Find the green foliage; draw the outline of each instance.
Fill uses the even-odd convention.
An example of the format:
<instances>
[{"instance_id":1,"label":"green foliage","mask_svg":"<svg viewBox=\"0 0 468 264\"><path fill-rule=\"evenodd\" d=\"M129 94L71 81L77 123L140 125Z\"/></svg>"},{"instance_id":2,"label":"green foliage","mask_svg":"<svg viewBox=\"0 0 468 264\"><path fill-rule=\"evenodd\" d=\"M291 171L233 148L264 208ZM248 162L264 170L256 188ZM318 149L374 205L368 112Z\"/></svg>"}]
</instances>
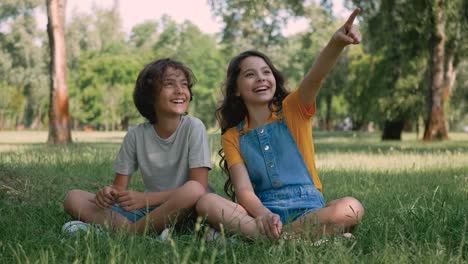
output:
<instances>
[{"instance_id":1,"label":"green foliage","mask_svg":"<svg viewBox=\"0 0 468 264\"><path fill-rule=\"evenodd\" d=\"M47 68L44 59L45 52L40 43L45 39L45 34L39 31L33 12L39 5L40 1L15 1L15 3L6 0L0 7L0 20L5 23L0 34L0 73L3 78L3 82L2 86L6 95L1 99L5 101L0 104L0 111L9 114L2 116L5 118L0 120L0 127L8 128L25 127L41 128L46 111L41 110L47 105L48 85L48 77L45 73Z\"/></svg>"},{"instance_id":2,"label":"green foliage","mask_svg":"<svg viewBox=\"0 0 468 264\"><path fill-rule=\"evenodd\" d=\"M397 1L380 1L377 6L369 1L359 1L365 11L362 15L365 22L364 27L366 32L364 44L369 48L370 52L377 55L377 59L373 60L373 72L369 72L372 79L371 84L380 92L376 93L379 108L378 112L383 118L379 120L381 124L388 120L407 120L411 118L416 118L427 110L420 106L425 104L424 88L425 74L427 70L427 41L422 33L429 31L426 5L419 1L413 3Z\"/></svg>"},{"instance_id":3,"label":"green foliage","mask_svg":"<svg viewBox=\"0 0 468 264\"><path fill-rule=\"evenodd\" d=\"M177 24L168 17L163 17L162 21L163 29L158 40L154 46L154 53L159 57L173 57L183 62L191 68L198 81L193 89L193 100L190 104L189 113L199 118L204 122L206 126L211 127L215 125L214 112L219 94L218 93L224 73L225 65L216 43L215 37L201 32L200 29L190 22L186 21L181 24Z\"/></svg>"},{"instance_id":4,"label":"green foliage","mask_svg":"<svg viewBox=\"0 0 468 264\"><path fill-rule=\"evenodd\" d=\"M134 26L132 29L129 42L136 48L141 48L147 43L155 42L157 38L158 23L154 21L148 21Z\"/></svg>"},{"instance_id":5,"label":"green foliage","mask_svg":"<svg viewBox=\"0 0 468 264\"><path fill-rule=\"evenodd\" d=\"M126 118L133 119L138 117L131 97L136 77L140 69L142 64L127 54L115 52L115 54L111 53L106 53L90 54L89 57L83 57L79 67L76 82L76 87L71 88L71 93L78 98L78 114L76 117L80 123L98 128L103 125L105 130L121 127L122 119Z\"/></svg>"},{"instance_id":6,"label":"green foliage","mask_svg":"<svg viewBox=\"0 0 468 264\"><path fill-rule=\"evenodd\" d=\"M370 54L366 54L360 46L351 48L347 54L349 62L349 69L348 76L349 80L346 88L343 92L347 101L350 106L350 110L349 114L355 124L359 124L363 125L373 121L379 120L378 114L380 109L378 104L376 102L378 99L382 90L377 79L372 78L375 67L375 61L379 59L377 56L371 56Z\"/></svg>"},{"instance_id":7,"label":"green foliage","mask_svg":"<svg viewBox=\"0 0 468 264\"><path fill-rule=\"evenodd\" d=\"M219 34L206 34L189 21L177 23L169 16L135 25L128 37L124 32L120 15L117 8L104 9L95 7L92 14L74 12L67 20L66 34L70 109L75 130L89 125L97 129L123 129L142 120L132 103L132 91L137 74L147 62L163 57L174 57L191 67L199 82L194 86L194 100L190 103L189 114L201 118L207 127L215 127L214 112L221 96L220 90L228 63L232 56L248 48L254 48L266 53L285 75L289 90L296 89L322 48L342 22L332 15L332 1L252 1L232 0L226 1L210 0L213 15L223 22L223 31ZM431 14L432 0L416 1L390 0L348 0L347 5L358 5L363 9L358 18L363 37L362 46L346 49L324 83L317 99L318 110L316 118L322 128L325 123L332 127L350 116L356 130L373 121L381 129L388 120L400 119L416 121L427 115L427 101L430 54L428 41L433 25ZM5 1L0 2L0 74L1 78L0 125L1 129L28 128L44 129L47 122L47 109L49 98L49 77L48 70L49 54L47 36L38 29L34 14L45 13L45 2L37 0ZM468 52L467 3L462 0L445 1L446 32L447 38L446 55L453 59L453 66L458 74L446 107L446 116L452 128L461 129L466 123L466 60ZM282 31L289 20L304 17L309 23L308 30L286 37Z\"/></svg>"},{"instance_id":8,"label":"green foliage","mask_svg":"<svg viewBox=\"0 0 468 264\"><path fill-rule=\"evenodd\" d=\"M266 49L280 44L284 38L282 31L288 20L293 17L303 15L304 11L303 1L297 0L290 1L270 0L257 0L253 1L233 0L225 1L211 0L208 1L212 8L212 13L216 16L221 18L224 24L222 38L222 43L226 46L225 54L232 56L235 50L256 49Z\"/></svg>"},{"instance_id":9,"label":"green foliage","mask_svg":"<svg viewBox=\"0 0 468 264\"><path fill-rule=\"evenodd\" d=\"M0 22L3 22L7 20L18 16L23 14L24 15L32 15L32 11L37 7L42 4L43 4L43 0L3 0L0 4Z\"/></svg>"},{"instance_id":10,"label":"green foliage","mask_svg":"<svg viewBox=\"0 0 468 264\"><path fill-rule=\"evenodd\" d=\"M379 108L377 112L381 117L379 124L392 120L417 120L422 117L428 116L427 112L430 107L428 98L430 94L431 63L430 36L439 25L435 24L433 9L436 2L431 0L421 1L383 0L378 1L354 0L347 2L352 2L362 8L361 14L363 31L367 33L363 41L366 52L373 56L373 70L370 74L372 85L379 86L377 96ZM456 67L466 53L467 47L467 25L463 7L464 1L458 0L444 1L443 6L445 21L446 42L445 51L448 59L452 54L455 59L451 62L447 61L445 68Z\"/></svg>"}]
</instances>

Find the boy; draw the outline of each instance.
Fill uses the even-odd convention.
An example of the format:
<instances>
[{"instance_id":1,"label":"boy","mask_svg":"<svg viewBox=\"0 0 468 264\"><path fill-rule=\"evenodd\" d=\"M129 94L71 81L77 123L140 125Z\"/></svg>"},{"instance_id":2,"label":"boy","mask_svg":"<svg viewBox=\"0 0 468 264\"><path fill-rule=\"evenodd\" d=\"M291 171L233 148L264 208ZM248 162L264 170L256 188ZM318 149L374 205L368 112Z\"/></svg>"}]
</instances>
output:
<instances>
[{"instance_id":1,"label":"boy","mask_svg":"<svg viewBox=\"0 0 468 264\"><path fill-rule=\"evenodd\" d=\"M192 96L192 87L196 80L191 70L180 62L170 59L160 59L149 64L139 73L133 95L134 102L138 110L148 121L130 129L124 139L114 165L115 175L113 184L103 188L95 194L80 190L71 190L64 201L64 210L75 218L87 223L108 224L114 229L120 229L139 234L146 232L147 228L159 233L169 224L174 224L188 217L193 210L195 204L208 188L208 172L211 168L210 151L205 127L199 119L185 115ZM127 189L131 176L139 168L143 177L145 192L140 192Z\"/></svg>"}]
</instances>

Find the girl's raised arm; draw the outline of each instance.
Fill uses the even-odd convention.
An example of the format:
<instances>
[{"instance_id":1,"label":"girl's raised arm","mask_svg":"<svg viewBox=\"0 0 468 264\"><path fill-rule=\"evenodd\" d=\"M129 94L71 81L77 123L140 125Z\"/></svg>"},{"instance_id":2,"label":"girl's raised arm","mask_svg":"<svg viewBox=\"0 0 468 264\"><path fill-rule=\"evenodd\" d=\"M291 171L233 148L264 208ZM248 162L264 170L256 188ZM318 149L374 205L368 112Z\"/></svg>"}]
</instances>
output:
<instances>
[{"instance_id":1,"label":"girl's raised arm","mask_svg":"<svg viewBox=\"0 0 468 264\"><path fill-rule=\"evenodd\" d=\"M309 107L314 103L322 82L333 66L345 46L352 44L359 44L361 40L360 32L357 26L353 24L356 17L359 13L361 9L356 8L342 27L339 28L334 34L328 43L321 52L311 68L299 86L299 91L304 104Z\"/></svg>"}]
</instances>

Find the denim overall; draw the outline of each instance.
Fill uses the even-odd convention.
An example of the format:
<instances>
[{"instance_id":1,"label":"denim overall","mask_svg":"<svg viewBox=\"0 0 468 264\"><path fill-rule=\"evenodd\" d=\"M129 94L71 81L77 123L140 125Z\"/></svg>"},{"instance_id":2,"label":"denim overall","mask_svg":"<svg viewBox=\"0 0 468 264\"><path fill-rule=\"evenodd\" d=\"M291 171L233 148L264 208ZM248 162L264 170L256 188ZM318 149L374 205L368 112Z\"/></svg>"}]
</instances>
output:
<instances>
[{"instance_id":1,"label":"denim overall","mask_svg":"<svg viewBox=\"0 0 468 264\"><path fill-rule=\"evenodd\" d=\"M317 189L312 179L308 169L287 126L280 107L277 113L280 119L276 121L249 131L244 133L243 128L246 121L241 121L237 126L240 136L239 140L240 150L250 177L254 190L256 194L263 204L267 208L274 213L279 215L283 224L289 223L308 213L322 208L325 204L323 196Z\"/></svg>"}]
</instances>

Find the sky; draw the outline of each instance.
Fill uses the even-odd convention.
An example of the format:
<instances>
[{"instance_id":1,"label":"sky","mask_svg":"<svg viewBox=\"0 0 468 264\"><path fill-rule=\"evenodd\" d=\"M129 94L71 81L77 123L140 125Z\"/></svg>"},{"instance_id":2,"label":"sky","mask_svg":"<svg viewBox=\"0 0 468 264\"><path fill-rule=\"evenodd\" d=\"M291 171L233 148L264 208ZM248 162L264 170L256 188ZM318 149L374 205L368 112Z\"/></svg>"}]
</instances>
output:
<instances>
[{"instance_id":1,"label":"sky","mask_svg":"<svg viewBox=\"0 0 468 264\"><path fill-rule=\"evenodd\" d=\"M207 0L119 0L120 8L120 12L123 22L124 29L128 34L133 26L146 20L159 20L164 13L170 16L179 24L185 20L189 20L200 28L201 31L207 33L215 33L220 32L222 28L222 24L220 20L215 20L211 13ZM70 18L74 10L83 13L90 13L94 6L109 8L113 5L114 0L67 0L67 13L66 17ZM284 32L287 35L306 30L307 22L303 20L290 21ZM333 0L334 6L334 11L335 15L345 16L351 13L343 8L343 0Z\"/></svg>"}]
</instances>

